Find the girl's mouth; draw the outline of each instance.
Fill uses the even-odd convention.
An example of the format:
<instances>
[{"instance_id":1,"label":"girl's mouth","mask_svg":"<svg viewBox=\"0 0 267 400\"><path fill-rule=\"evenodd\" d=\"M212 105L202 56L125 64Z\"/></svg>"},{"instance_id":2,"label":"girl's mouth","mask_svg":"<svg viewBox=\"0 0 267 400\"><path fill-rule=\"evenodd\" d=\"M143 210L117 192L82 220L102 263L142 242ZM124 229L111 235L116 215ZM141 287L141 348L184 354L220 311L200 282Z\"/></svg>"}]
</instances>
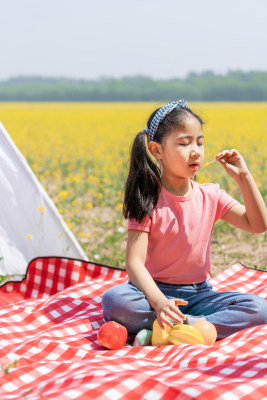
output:
<instances>
[{"instance_id":1,"label":"girl's mouth","mask_svg":"<svg viewBox=\"0 0 267 400\"><path fill-rule=\"evenodd\" d=\"M199 169L200 166L199 163L193 163L189 165L189 167L195 170Z\"/></svg>"}]
</instances>

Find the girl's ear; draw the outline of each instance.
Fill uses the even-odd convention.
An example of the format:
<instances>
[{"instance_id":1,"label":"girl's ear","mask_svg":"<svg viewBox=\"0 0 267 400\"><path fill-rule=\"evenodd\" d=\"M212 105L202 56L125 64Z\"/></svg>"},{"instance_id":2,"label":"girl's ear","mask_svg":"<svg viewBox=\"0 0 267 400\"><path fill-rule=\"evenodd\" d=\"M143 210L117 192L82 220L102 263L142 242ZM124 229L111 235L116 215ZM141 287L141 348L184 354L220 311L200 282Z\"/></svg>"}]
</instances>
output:
<instances>
[{"instance_id":1,"label":"girl's ear","mask_svg":"<svg viewBox=\"0 0 267 400\"><path fill-rule=\"evenodd\" d=\"M157 143L157 142L152 141L148 143L148 149L151 154L158 160L162 158L162 148L161 144Z\"/></svg>"}]
</instances>

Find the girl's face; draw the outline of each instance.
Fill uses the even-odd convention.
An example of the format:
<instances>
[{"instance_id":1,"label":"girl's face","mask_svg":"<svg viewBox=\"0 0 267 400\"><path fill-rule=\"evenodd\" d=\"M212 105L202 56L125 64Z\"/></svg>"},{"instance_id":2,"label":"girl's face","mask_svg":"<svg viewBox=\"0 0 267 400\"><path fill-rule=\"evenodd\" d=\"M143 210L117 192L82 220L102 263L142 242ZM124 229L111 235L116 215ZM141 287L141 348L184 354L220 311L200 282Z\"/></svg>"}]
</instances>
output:
<instances>
[{"instance_id":1,"label":"girl's face","mask_svg":"<svg viewBox=\"0 0 267 400\"><path fill-rule=\"evenodd\" d=\"M204 159L204 151L203 140L204 138L201 125L195 117L189 115L184 121L183 128L176 129L172 131L166 137L161 145L157 143L158 147L156 154L152 154L160 161L162 168L162 174L170 178L193 178L200 169Z\"/></svg>"}]
</instances>

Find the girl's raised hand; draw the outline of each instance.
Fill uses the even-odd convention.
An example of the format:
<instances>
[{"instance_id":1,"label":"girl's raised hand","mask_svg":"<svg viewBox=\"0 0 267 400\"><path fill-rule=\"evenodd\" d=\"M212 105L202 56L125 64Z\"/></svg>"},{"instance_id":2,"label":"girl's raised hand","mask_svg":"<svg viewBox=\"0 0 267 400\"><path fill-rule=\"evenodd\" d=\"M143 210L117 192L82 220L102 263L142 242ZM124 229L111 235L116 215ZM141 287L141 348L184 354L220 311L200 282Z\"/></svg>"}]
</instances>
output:
<instances>
[{"instance_id":1,"label":"girl's raised hand","mask_svg":"<svg viewBox=\"0 0 267 400\"><path fill-rule=\"evenodd\" d=\"M243 158L237 150L233 149L229 150L225 150L217 154L216 159L216 160L220 162L226 171L233 179L237 180L242 173L247 173L248 169L246 164Z\"/></svg>"},{"instance_id":2,"label":"girl's raised hand","mask_svg":"<svg viewBox=\"0 0 267 400\"><path fill-rule=\"evenodd\" d=\"M183 313L179 310L178 306L180 305L184 305L188 304L188 302L184 300L180 299L170 299L166 298L166 300L160 302L155 309L157 320L161 328L164 329L164 327L163 322L172 328L173 324L170 320L170 319L178 323L182 323L182 320L185 320L186 318Z\"/></svg>"}]
</instances>

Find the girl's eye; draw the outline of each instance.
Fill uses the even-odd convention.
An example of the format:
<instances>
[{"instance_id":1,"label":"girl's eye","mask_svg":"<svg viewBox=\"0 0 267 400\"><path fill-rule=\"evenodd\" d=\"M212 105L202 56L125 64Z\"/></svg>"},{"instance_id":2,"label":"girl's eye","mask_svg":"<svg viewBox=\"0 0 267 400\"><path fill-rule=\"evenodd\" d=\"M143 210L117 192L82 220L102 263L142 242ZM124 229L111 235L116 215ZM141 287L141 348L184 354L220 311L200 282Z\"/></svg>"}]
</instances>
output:
<instances>
[{"instance_id":1,"label":"girl's eye","mask_svg":"<svg viewBox=\"0 0 267 400\"><path fill-rule=\"evenodd\" d=\"M179 146L188 146L191 144L189 143L178 143ZM202 142L197 143L198 146L202 146L205 144Z\"/></svg>"}]
</instances>

